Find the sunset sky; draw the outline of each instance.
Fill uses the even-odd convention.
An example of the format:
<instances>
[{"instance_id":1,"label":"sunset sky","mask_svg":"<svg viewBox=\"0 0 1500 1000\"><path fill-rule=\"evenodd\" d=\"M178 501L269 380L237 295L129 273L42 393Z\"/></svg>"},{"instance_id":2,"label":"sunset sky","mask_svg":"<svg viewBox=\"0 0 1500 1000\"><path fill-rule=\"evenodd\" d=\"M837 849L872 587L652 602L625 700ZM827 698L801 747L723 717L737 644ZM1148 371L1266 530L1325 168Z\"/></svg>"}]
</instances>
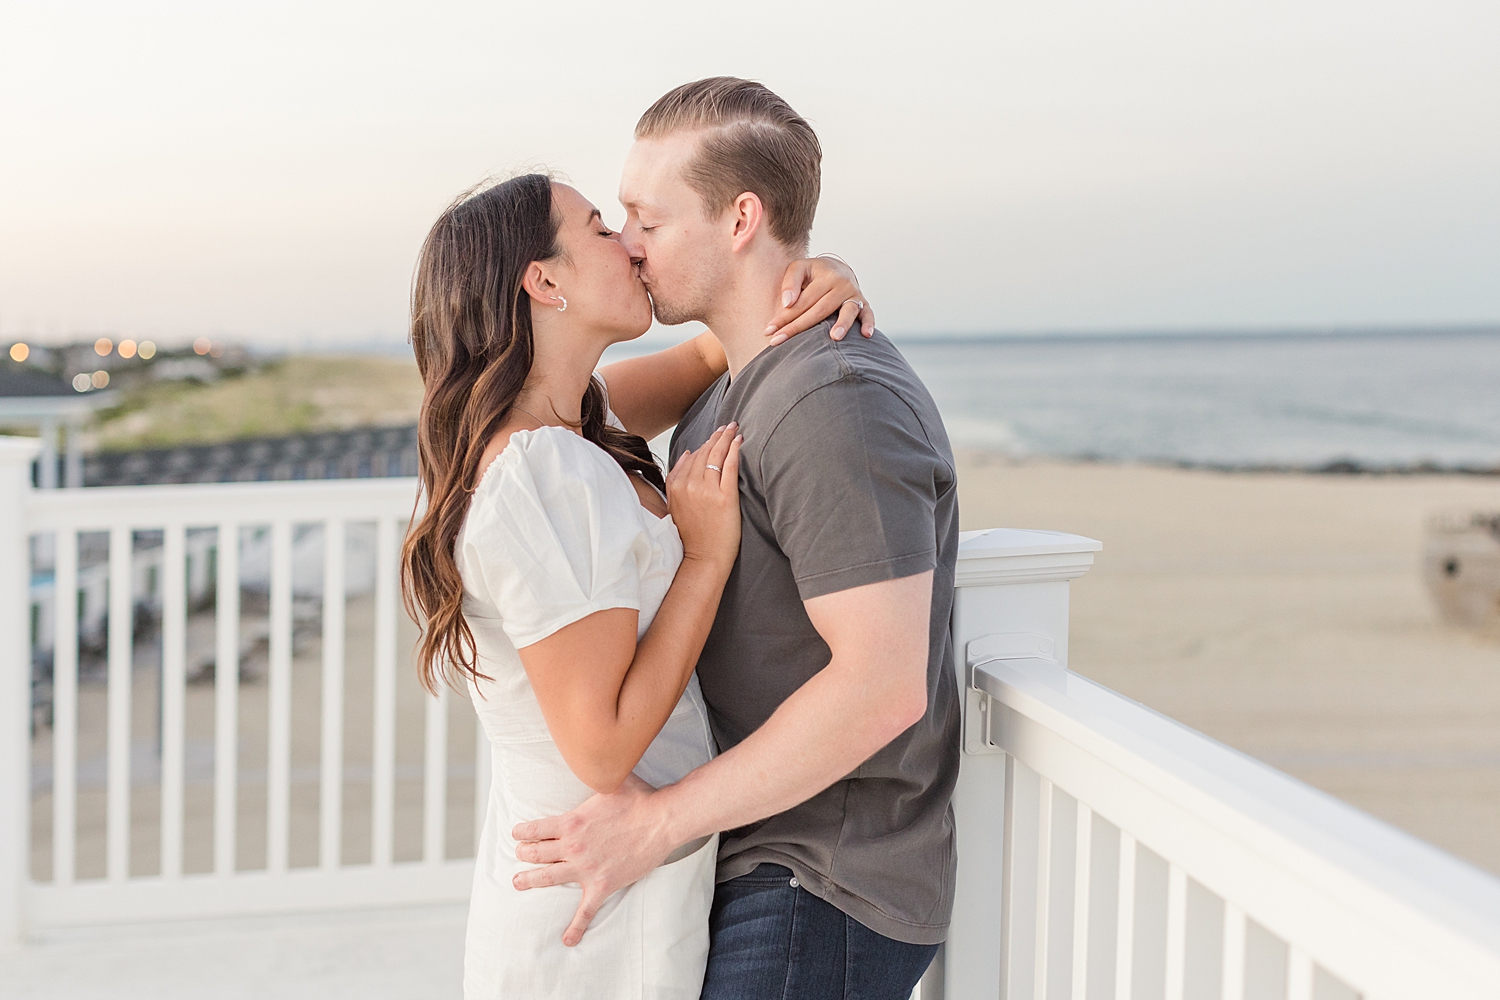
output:
<instances>
[{"instance_id":1,"label":"sunset sky","mask_svg":"<svg viewBox=\"0 0 1500 1000\"><path fill-rule=\"evenodd\" d=\"M10 3L0 13L0 339L61 339L101 333L184 341L202 333L272 347L401 342L414 254L433 217L459 191L490 174L538 164L562 171L618 225L617 176L638 114L670 86L722 72L761 79L812 121L825 145L824 193L813 244L854 264L885 328L895 334L1500 323L1500 5L1491 0L1209 3L701 3L299 3Z\"/></svg>"}]
</instances>

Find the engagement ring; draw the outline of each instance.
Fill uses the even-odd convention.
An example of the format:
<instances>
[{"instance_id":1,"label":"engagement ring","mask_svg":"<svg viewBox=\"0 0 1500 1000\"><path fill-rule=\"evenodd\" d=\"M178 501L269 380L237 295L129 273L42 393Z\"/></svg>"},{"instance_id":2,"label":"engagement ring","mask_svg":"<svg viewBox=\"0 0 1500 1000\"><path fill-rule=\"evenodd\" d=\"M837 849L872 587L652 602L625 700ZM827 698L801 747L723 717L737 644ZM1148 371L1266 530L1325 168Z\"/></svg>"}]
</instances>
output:
<instances>
[{"instance_id":1,"label":"engagement ring","mask_svg":"<svg viewBox=\"0 0 1500 1000\"><path fill-rule=\"evenodd\" d=\"M706 467L715 471L716 472L722 473L722 469L718 466L711 463L706 463Z\"/></svg>"}]
</instances>

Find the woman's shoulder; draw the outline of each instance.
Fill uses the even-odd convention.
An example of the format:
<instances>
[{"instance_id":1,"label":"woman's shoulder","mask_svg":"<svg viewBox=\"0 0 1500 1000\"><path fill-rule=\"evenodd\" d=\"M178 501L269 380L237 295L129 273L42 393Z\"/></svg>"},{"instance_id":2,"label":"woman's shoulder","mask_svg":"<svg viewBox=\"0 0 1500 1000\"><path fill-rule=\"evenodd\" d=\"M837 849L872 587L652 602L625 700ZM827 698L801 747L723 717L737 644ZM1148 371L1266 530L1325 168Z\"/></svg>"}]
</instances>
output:
<instances>
[{"instance_id":1,"label":"woman's shoulder","mask_svg":"<svg viewBox=\"0 0 1500 1000\"><path fill-rule=\"evenodd\" d=\"M601 448L567 428L544 426L535 430L516 430L505 447L483 472L472 497L470 520L483 520L488 515L513 517L521 510L535 511L592 504L611 505L627 499L635 503L635 492L622 468Z\"/></svg>"},{"instance_id":2,"label":"woman's shoulder","mask_svg":"<svg viewBox=\"0 0 1500 1000\"><path fill-rule=\"evenodd\" d=\"M580 435L562 427L546 425L536 429L515 430L505 446L491 461L482 474L475 495L490 485L504 490L506 484L514 485L518 480L527 480L584 477L591 479L614 471L624 473L615 462L600 448Z\"/></svg>"}]
</instances>

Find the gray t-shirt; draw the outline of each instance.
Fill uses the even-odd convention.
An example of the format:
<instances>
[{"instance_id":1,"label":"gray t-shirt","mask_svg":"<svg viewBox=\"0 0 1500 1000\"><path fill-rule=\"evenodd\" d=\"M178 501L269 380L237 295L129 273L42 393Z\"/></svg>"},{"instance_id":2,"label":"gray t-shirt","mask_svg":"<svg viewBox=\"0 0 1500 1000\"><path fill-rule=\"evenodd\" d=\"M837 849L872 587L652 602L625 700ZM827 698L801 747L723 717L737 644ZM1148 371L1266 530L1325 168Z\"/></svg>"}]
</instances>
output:
<instances>
[{"instance_id":1,"label":"gray t-shirt","mask_svg":"<svg viewBox=\"0 0 1500 1000\"><path fill-rule=\"evenodd\" d=\"M827 322L760 354L732 382L724 375L694 404L673 435L671 459L700 446L717 426L737 419L744 435L741 463L742 544L697 670L720 750L734 746L763 724L783 701L829 662L831 652L804 612L804 599L934 570L926 716L849 775L792 810L723 834L718 881L741 876L763 862L785 865L807 888L874 931L897 940L928 945L943 940L951 913L956 863L950 798L958 772L959 709L953 672L950 622L959 527L955 476L950 446L935 404L906 361L883 334L830 341Z\"/></svg>"}]
</instances>

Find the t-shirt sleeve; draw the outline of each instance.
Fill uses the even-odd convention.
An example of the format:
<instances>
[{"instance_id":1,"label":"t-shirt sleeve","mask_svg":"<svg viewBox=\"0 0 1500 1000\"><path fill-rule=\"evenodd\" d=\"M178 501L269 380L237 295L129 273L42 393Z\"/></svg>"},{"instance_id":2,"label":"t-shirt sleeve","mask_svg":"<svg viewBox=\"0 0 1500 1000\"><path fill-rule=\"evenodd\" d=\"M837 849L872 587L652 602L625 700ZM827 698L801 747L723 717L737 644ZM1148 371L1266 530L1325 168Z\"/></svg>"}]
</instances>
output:
<instances>
[{"instance_id":1,"label":"t-shirt sleeve","mask_svg":"<svg viewBox=\"0 0 1500 1000\"><path fill-rule=\"evenodd\" d=\"M486 505L463 538L465 578L494 607L503 628L517 648L528 646L595 612L612 608L640 609L640 567L650 559L650 541L636 509L640 504L632 486L615 464L593 445L565 431L547 430L534 433L516 455L503 455L494 473L499 480L476 493L476 502Z\"/></svg>"},{"instance_id":2,"label":"t-shirt sleeve","mask_svg":"<svg viewBox=\"0 0 1500 1000\"><path fill-rule=\"evenodd\" d=\"M848 377L815 390L801 399L777 425L760 454L760 475L770 520L778 544L787 557L803 600L876 582L918 574L936 567L935 509L947 462L929 439L913 409L892 389L866 378Z\"/></svg>"}]
</instances>

